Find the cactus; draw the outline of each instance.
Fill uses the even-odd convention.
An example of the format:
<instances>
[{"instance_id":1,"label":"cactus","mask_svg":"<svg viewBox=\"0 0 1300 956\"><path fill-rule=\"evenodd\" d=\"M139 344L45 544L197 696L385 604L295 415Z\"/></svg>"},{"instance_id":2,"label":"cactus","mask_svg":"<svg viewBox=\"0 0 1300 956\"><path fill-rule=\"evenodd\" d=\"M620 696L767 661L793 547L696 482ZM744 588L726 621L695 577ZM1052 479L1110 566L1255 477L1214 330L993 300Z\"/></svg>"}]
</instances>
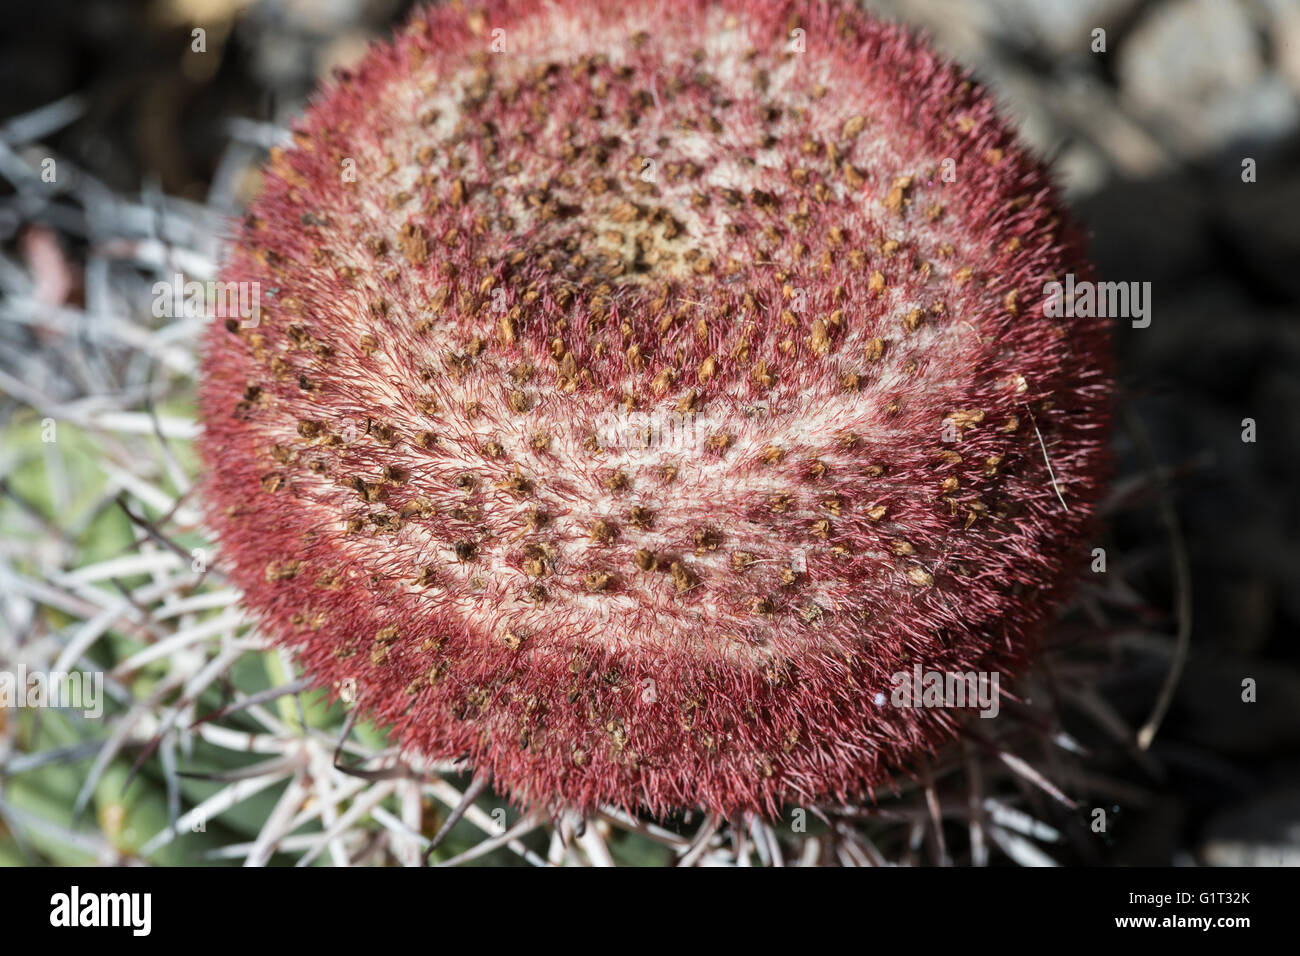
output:
<instances>
[{"instance_id":1,"label":"cactus","mask_svg":"<svg viewBox=\"0 0 1300 956\"><path fill-rule=\"evenodd\" d=\"M74 180L65 197L97 230L83 297L52 310L19 294L13 312L58 346L31 350L21 381L0 373L11 411L0 513L4 602L0 674L77 672L101 692L60 709L0 696L0 862L405 863L859 864L1093 859L1083 811L1108 798L1099 773L1074 774L1092 723L1116 723L1095 698L1096 674L1115 654L1089 655L1133 608L1120 573L1081 594L1090 616L1070 621L1069 585L1087 557L1105 460L1108 348L1102 322L1043 308L1049 281L1090 271L1043 168L1020 148L977 85L906 32L837 5L635 3L613 12L571 2L432 8L327 89L279 152L219 274L212 209L162 198L147 208L122 195L108 217L93 176ZM46 228L24 234L32 272L84 273ZM927 681L937 675L989 684L1001 695L963 708ZM199 390L203 432L192 448L193 354L206 326ZM221 165L240 164L247 147L234 142Z\"/></svg>"},{"instance_id":2,"label":"cactus","mask_svg":"<svg viewBox=\"0 0 1300 956\"><path fill-rule=\"evenodd\" d=\"M1043 166L1021 148L981 87L910 34L838 3L520 2L428 9L325 90L268 165L264 190L245 216L222 279L262 290L258 321L218 318L207 333L200 395L206 508L226 569L265 630L292 652L316 684L350 693L404 750L435 761L462 758L521 808L552 814L702 809L719 818L774 817L785 805L859 802L911 771L920 755L964 733L952 708L895 707L896 676L914 669L1015 677L1079 567L1104 474L1109 392L1107 334L1102 320L1045 316L1044 283L1090 269Z\"/></svg>"}]
</instances>

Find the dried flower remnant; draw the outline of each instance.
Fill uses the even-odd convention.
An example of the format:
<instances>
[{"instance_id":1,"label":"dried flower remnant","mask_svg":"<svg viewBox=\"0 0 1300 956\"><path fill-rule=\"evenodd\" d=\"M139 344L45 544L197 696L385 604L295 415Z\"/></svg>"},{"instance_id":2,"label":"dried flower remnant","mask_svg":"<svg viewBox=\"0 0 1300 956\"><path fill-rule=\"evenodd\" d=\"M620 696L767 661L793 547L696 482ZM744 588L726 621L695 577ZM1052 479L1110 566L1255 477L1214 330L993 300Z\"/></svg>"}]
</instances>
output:
<instances>
[{"instance_id":1,"label":"dried flower remnant","mask_svg":"<svg viewBox=\"0 0 1300 956\"><path fill-rule=\"evenodd\" d=\"M1038 300L1048 277L1090 271L1042 166L1023 151L979 87L909 34L838 3L632 2L616 5L522 2L432 7L324 92L267 170L265 190L250 208L223 277L277 289L257 328L209 329L201 397L208 514L245 601L323 686L354 679L358 700L406 746L437 757L466 755L520 803L775 813L783 801L860 798L956 731L952 712L888 707L890 677L920 659L931 670L1016 672L1073 571L1101 485L1107 417L1107 331L1099 319L1047 319ZM602 443L596 425L620 410L678 416L687 408L700 426L697 447Z\"/></svg>"}]
</instances>

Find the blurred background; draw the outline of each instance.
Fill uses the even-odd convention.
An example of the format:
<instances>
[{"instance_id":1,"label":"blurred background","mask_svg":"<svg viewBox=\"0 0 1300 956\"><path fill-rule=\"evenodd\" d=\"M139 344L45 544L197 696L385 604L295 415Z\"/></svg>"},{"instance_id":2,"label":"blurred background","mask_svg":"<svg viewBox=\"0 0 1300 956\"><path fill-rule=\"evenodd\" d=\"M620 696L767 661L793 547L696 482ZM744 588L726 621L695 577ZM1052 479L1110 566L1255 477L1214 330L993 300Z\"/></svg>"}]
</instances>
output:
<instances>
[{"instance_id":1,"label":"blurred background","mask_svg":"<svg viewBox=\"0 0 1300 956\"><path fill-rule=\"evenodd\" d=\"M153 281L213 277L227 220L258 190L258 167L323 75L352 62L405 18L412 5L394 0L48 0L7 6L0 31L0 669L96 666L107 673L107 719L0 708L0 863L121 862L413 862L469 785L452 767L427 786L340 773L339 764L402 767L378 734L295 685L291 663L251 634L208 559L191 494L194 349L202 319L151 315ZM1087 580L1057 629L1055 673L1043 677L1071 765L1045 764L1074 807L1025 786L988 780L994 863L1300 864L1300 480L1300 0L871 0L868 7L920 28L989 86L1030 144L1054 163L1064 192L1087 228L1102 278L1153 283L1151 327L1117 326L1116 479L1102 535L1108 570ZM488 797L474 804L438 854L495 862L536 862L555 841ZM617 862L668 863L692 823L686 818L657 835L610 838ZM910 862L907 833L894 837L883 825L869 835L885 856ZM938 785L960 801L968 784L941 772ZM1105 834L1089 829L1091 807L1107 810ZM1245 680L1255 681L1256 701L1242 702ZM1243 419L1255 422L1255 441L1243 441ZM954 861L983 862L973 848Z\"/></svg>"}]
</instances>

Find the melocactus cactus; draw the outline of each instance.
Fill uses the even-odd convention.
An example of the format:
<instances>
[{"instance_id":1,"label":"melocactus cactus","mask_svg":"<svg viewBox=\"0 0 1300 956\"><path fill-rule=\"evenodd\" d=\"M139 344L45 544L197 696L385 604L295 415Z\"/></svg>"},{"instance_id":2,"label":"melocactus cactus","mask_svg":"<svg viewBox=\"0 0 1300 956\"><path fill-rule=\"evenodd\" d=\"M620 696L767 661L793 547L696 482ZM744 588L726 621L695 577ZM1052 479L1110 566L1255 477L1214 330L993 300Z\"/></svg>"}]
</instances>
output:
<instances>
[{"instance_id":1,"label":"melocactus cactus","mask_svg":"<svg viewBox=\"0 0 1300 956\"><path fill-rule=\"evenodd\" d=\"M892 675L913 670L1014 673L1080 560L1105 454L1107 336L1102 320L1044 316L1044 283L1088 268L1041 165L1024 152L979 86L908 33L838 3L519 2L430 8L327 89L270 164L223 275L227 281L261 283L260 322L215 321L206 343L202 405L208 508L230 575L262 622L325 686L354 681L359 702L411 749L468 760L520 803L774 813L782 802L858 799L956 731L954 711L891 706Z\"/></svg>"}]
</instances>

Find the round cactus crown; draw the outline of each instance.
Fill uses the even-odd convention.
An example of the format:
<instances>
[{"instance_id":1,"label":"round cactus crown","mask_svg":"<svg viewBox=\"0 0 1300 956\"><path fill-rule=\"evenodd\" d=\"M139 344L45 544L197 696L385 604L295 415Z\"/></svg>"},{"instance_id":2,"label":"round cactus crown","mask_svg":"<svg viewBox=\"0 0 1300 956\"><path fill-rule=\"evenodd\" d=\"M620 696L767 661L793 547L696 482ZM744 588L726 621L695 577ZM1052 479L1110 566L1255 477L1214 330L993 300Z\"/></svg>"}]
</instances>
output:
<instances>
[{"instance_id":1,"label":"round cactus crown","mask_svg":"<svg viewBox=\"0 0 1300 956\"><path fill-rule=\"evenodd\" d=\"M1100 484L1106 421L1106 331L1099 320L1045 316L1044 283L1087 268L1040 165L1022 151L979 87L910 34L837 3L521 2L429 9L328 88L268 167L264 190L248 213L223 277L262 289L259 321L215 321L207 342L202 403L209 512L232 577L264 624L325 685L354 681L359 701L405 745L437 757L466 757L522 803L774 812L784 800L852 799L954 732L955 712L891 706L893 675L912 668L1001 674L1019 666L1074 564Z\"/></svg>"}]
</instances>

